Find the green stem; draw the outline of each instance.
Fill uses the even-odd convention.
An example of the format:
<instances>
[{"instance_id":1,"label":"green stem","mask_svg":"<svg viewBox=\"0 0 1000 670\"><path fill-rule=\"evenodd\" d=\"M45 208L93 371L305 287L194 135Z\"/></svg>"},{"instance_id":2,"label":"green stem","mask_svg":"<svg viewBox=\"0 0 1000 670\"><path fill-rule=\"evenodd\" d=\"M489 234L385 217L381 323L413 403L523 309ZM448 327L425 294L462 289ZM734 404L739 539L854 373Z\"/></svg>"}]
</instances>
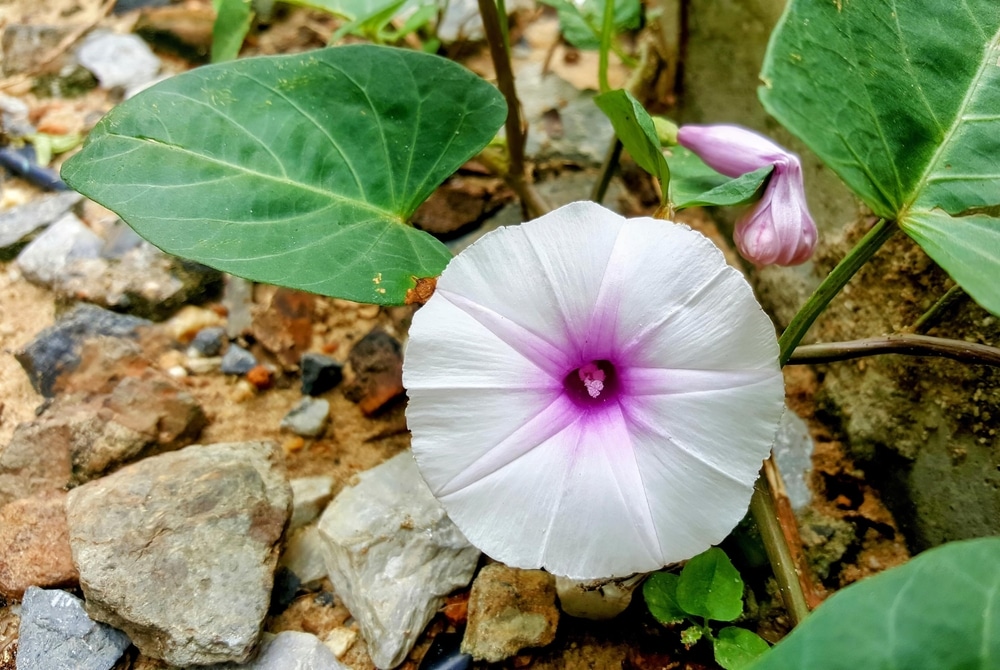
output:
<instances>
[{"instance_id":1,"label":"green stem","mask_svg":"<svg viewBox=\"0 0 1000 670\"><path fill-rule=\"evenodd\" d=\"M621 142L616 136L612 139L600 170L599 176L592 189L590 199L595 202L601 203L610 184L614 172L614 168L617 166L623 147Z\"/></svg>"},{"instance_id":2,"label":"green stem","mask_svg":"<svg viewBox=\"0 0 1000 670\"><path fill-rule=\"evenodd\" d=\"M896 231L898 227L894 221L882 218L872 228L822 282L795 316L779 338L779 359L782 367L788 362L793 352L815 320L856 273Z\"/></svg>"},{"instance_id":3,"label":"green stem","mask_svg":"<svg viewBox=\"0 0 1000 670\"><path fill-rule=\"evenodd\" d=\"M923 333L931 327L936 319L947 309L963 296L964 292L960 286L956 284L950 289L923 314L912 326L911 331L915 333Z\"/></svg>"}]
</instances>

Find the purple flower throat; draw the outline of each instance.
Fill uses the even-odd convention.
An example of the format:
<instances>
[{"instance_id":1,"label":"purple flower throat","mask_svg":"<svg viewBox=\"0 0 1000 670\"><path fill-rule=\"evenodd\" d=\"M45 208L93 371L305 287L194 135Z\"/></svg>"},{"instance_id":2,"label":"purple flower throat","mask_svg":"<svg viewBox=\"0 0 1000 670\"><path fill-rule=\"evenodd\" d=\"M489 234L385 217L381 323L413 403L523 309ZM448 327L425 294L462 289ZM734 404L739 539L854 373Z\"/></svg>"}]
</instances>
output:
<instances>
[{"instance_id":1,"label":"purple flower throat","mask_svg":"<svg viewBox=\"0 0 1000 670\"><path fill-rule=\"evenodd\" d=\"M613 363L608 360L602 359L589 362L569 372L563 380L563 385L566 396L579 408L584 409L600 405L616 399L620 392L620 385L619 376Z\"/></svg>"}]
</instances>

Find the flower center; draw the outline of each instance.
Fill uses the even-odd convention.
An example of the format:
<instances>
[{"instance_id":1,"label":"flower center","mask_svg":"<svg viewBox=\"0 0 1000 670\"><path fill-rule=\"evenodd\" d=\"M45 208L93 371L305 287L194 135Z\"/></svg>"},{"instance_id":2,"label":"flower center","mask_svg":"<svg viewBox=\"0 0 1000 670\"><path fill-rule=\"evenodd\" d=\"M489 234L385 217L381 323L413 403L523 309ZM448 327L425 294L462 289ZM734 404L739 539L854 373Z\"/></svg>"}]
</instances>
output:
<instances>
[{"instance_id":1,"label":"flower center","mask_svg":"<svg viewBox=\"0 0 1000 670\"><path fill-rule=\"evenodd\" d=\"M594 360L570 372L563 380L564 388L569 398L579 405L590 406L603 403L615 397L618 391L618 376L614 365L609 360Z\"/></svg>"}]
</instances>

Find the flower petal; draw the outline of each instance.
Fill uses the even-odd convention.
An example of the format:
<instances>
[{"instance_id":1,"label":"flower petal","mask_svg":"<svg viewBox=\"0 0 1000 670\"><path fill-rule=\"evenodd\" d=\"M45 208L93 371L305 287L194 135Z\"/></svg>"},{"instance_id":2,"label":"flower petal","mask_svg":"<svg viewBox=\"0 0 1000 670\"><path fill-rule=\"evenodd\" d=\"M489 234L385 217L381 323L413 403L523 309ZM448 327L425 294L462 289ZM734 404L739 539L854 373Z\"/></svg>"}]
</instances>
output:
<instances>
[{"instance_id":1,"label":"flower petal","mask_svg":"<svg viewBox=\"0 0 1000 670\"><path fill-rule=\"evenodd\" d=\"M502 318L517 324L563 351L577 365L588 340L587 326L617 236L626 220L593 203L578 201L538 218L532 225L500 229L489 234L489 245L479 241L460 254L460 262L453 261L443 273L437 287L447 295L457 294ZM512 300L511 296L531 296L530 300Z\"/></svg>"},{"instance_id":2,"label":"flower petal","mask_svg":"<svg viewBox=\"0 0 1000 670\"><path fill-rule=\"evenodd\" d=\"M544 567L555 574L584 579L605 576L618 576L657 569L663 565L653 520L622 413L615 410L595 422L582 418L505 468L457 492L441 497L443 505L471 542L488 554L516 567ZM538 486L538 473L544 473L549 486Z\"/></svg>"},{"instance_id":3,"label":"flower petal","mask_svg":"<svg viewBox=\"0 0 1000 670\"><path fill-rule=\"evenodd\" d=\"M736 177L768 165L772 165L786 160L791 154L764 136L739 126L721 124L717 125L685 125L678 129L678 143L696 154L710 167L722 174L731 177Z\"/></svg>"}]
</instances>

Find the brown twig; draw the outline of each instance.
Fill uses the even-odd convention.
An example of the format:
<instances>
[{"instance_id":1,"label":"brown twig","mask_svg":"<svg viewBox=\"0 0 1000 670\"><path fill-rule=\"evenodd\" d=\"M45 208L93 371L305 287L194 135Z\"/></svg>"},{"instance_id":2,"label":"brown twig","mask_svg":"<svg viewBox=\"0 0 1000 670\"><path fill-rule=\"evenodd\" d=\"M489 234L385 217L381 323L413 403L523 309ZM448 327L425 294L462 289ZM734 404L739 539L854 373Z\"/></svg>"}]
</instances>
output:
<instances>
[{"instance_id":1,"label":"brown twig","mask_svg":"<svg viewBox=\"0 0 1000 670\"><path fill-rule=\"evenodd\" d=\"M505 124L507 144L510 161L504 177L510 187L520 198L524 215L529 218L535 218L545 213L550 209L543 199L532 186L527 177L524 152L526 140L526 130L521 114L521 107L516 91L513 71L508 50L500 23L505 17L500 17L495 0L478 0L479 7L497 78L498 87L506 100L508 107L508 114Z\"/></svg>"},{"instance_id":2,"label":"brown twig","mask_svg":"<svg viewBox=\"0 0 1000 670\"><path fill-rule=\"evenodd\" d=\"M911 334L898 334L875 338L798 346L789 360L789 364L805 364L826 363L884 354L899 354L947 358L965 363L995 366L1000 366L1000 348L958 340Z\"/></svg>"}]
</instances>

